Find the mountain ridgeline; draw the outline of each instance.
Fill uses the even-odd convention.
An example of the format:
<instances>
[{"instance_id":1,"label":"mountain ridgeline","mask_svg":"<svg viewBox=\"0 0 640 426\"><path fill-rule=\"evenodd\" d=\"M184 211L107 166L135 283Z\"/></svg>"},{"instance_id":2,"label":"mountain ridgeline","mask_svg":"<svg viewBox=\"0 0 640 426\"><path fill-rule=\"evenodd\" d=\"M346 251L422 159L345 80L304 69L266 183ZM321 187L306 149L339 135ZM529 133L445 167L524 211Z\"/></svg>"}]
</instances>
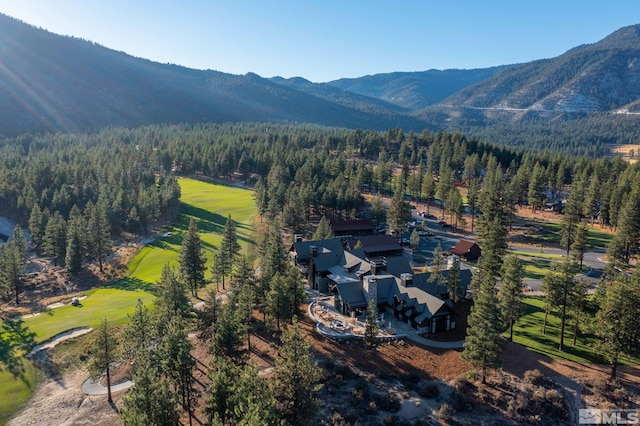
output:
<instances>
[{"instance_id":1,"label":"mountain ridgeline","mask_svg":"<svg viewBox=\"0 0 640 426\"><path fill-rule=\"evenodd\" d=\"M622 28L599 42L574 48L555 58L475 70L431 70L420 72L398 72L316 83L300 78L264 78L252 73L240 76L209 70L196 70L170 64L161 64L115 51L85 40L57 35L0 14L0 136L59 131L92 131L111 126L132 127L156 123L247 122L311 123L326 126L380 130L399 128L416 131L461 130L473 136L504 144L543 148L567 148L571 151L596 154L602 144L637 141L640 109L640 25Z\"/></svg>"}]
</instances>

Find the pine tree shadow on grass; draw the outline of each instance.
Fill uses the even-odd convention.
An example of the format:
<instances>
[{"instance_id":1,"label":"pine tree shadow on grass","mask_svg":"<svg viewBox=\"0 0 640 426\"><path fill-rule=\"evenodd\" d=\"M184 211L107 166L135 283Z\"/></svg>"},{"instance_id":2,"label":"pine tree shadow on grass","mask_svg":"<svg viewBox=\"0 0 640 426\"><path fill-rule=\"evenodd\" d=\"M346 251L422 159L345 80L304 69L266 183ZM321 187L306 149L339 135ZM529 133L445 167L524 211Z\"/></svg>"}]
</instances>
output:
<instances>
[{"instance_id":1,"label":"pine tree shadow on grass","mask_svg":"<svg viewBox=\"0 0 640 426\"><path fill-rule=\"evenodd\" d=\"M36 334L25 327L22 319L19 318L15 319L6 319L2 322L2 326L0 332L0 370L7 370L14 378L19 379L25 383L28 383L25 374L26 370L24 365L25 361L22 355L23 350L34 346Z\"/></svg>"},{"instance_id":2,"label":"pine tree shadow on grass","mask_svg":"<svg viewBox=\"0 0 640 426\"><path fill-rule=\"evenodd\" d=\"M196 207L189 205L183 215L181 220L173 227L176 229L185 232L187 231L189 224L190 217L194 217L197 222L198 230L201 232L222 234L227 218L219 214L215 213Z\"/></svg>"},{"instance_id":3,"label":"pine tree shadow on grass","mask_svg":"<svg viewBox=\"0 0 640 426\"><path fill-rule=\"evenodd\" d=\"M129 277L125 277L116 281L115 281L107 286L108 288L112 288L120 290L131 291L144 291L156 295L157 288L154 284L141 280L137 278Z\"/></svg>"}]
</instances>

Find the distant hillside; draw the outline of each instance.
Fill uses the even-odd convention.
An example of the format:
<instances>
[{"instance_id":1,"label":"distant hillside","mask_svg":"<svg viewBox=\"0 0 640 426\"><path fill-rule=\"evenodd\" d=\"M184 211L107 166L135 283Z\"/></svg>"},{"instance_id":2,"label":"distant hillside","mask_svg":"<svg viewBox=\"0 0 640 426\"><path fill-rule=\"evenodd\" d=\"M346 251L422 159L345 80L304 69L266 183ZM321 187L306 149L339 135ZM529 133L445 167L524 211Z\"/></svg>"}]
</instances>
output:
<instances>
[{"instance_id":1,"label":"distant hillside","mask_svg":"<svg viewBox=\"0 0 640 426\"><path fill-rule=\"evenodd\" d=\"M122 126L135 126L152 123L252 121L304 122L335 126L383 129L394 127L422 129L425 123L396 111L375 110L364 111L316 97L307 93L274 83L253 74L238 76L212 71L198 71L174 65L160 64L111 50L84 40L55 35L0 14L0 135L11 135L25 132L89 130L113 125Z\"/></svg>"},{"instance_id":2,"label":"distant hillside","mask_svg":"<svg viewBox=\"0 0 640 426\"><path fill-rule=\"evenodd\" d=\"M369 97L376 98L410 110L418 110L437 103L459 91L473 84L491 77L506 67L502 66L483 69L461 70L431 70L420 72L398 72L366 76L357 78L341 79L327 83L337 88Z\"/></svg>"},{"instance_id":3,"label":"distant hillside","mask_svg":"<svg viewBox=\"0 0 640 426\"><path fill-rule=\"evenodd\" d=\"M109 126L133 127L155 123L249 122L313 123L327 126L381 130L396 128L418 131L459 130L484 140L529 148L569 149L573 152L591 154L607 151L605 145L613 143L635 143L640 129L640 24L622 28L599 42L574 48L555 58L485 69L387 73L316 84L301 78L264 78L252 73L242 76L213 71L194 70L175 65L157 63L112 50L84 40L56 35L0 14L0 137L29 132L94 130Z\"/></svg>"},{"instance_id":4,"label":"distant hillside","mask_svg":"<svg viewBox=\"0 0 640 426\"><path fill-rule=\"evenodd\" d=\"M491 77L468 87L442 101L448 107L482 108L511 111L518 117L529 111L538 112L574 113L595 112L613 112L619 110L637 111L640 97L640 24L620 29L599 42L574 48L555 58L535 61L517 66L508 67Z\"/></svg>"}]
</instances>

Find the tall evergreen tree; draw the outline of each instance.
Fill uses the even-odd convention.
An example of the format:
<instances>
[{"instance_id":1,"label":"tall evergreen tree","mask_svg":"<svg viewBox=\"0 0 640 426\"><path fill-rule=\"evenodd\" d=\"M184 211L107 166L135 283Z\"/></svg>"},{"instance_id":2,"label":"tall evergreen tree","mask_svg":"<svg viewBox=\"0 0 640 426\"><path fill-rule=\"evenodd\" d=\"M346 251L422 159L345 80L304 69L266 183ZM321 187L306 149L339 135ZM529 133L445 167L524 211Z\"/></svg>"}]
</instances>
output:
<instances>
[{"instance_id":1,"label":"tall evergreen tree","mask_svg":"<svg viewBox=\"0 0 640 426\"><path fill-rule=\"evenodd\" d=\"M170 320L175 316L179 315L186 318L190 316L192 312L192 305L187 295L185 286L179 279L176 274L175 269L167 264L165 264L162 271L160 280L157 282L158 296L154 302L155 308L153 312L158 330L158 335L163 335Z\"/></svg>"},{"instance_id":2,"label":"tall evergreen tree","mask_svg":"<svg viewBox=\"0 0 640 426\"><path fill-rule=\"evenodd\" d=\"M89 352L90 356L89 369L93 377L98 377L104 373L106 374L107 384L108 400L111 404L113 401L111 391L111 364L117 360L117 343L108 325L106 317L102 321L100 326L96 331L96 335Z\"/></svg>"},{"instance_id":3,"label":"tall evergreen tree","mask_svg":"<svg viewBox=\"0 0 640 426\"><path fill-rule=\"evenodd\" d=\"M323 216L319 222L317 227L312 237L312 240L326 240L334 237L334 233L326 216Z\"/></svg>"},{"instance_id":4,"label":"tall evergreen tree","mask_svg":"<svg viewBox=\"0 0 640 426\"><path fill-rule=\"evenodd\" d=\"M617 367L621 356L625 354L629 355L638 350L638 329L640 329L640 270L636 270L630 279L620 275L612 282L608 283L605 290L599 294L600 299L598 301L599 309L596 315L595 324L595 331L600 340L598 346L599 350L604 353L611 365L610 379L614 380L617 375Z\"/></svg>"},{"instance_id":5,"label":"tall evergreen tree","mask_svg":"<svg viewBox=\"0 0 640 426\"><path fill-rule=\"evenodd\" d=\"M277 410L282 421L291 426L303 426L308 424L317 411L319 404L317 393L321 387L320 380L320 374L316 364L312 359L310 345L302 334L302 330L295 319L283 332L274 368L274 379L272 383L273 392L277 399Z\"/></svg>"},{"instance_id":6,"label":"tall evergreen tree","mask_svg":"<svg viewBox=\"0 0 640 426\"><path fill-rule=\"evenodd\" d=\"M237 364L245 363L247 354L246 350L243 346L245 339L245 334L246 330L243 326L238 316L236 316L233 307L228 303L221 305L218 319L214 325L212 338L209 350L212 355L216 358L223 357L228 359Z\"/></svg>"},{"instance_id":7,"label":"tall evergreen tree","mask_svg":"<svg viewBox=\"0 0 640 426\"><path fill-rule=\"evenodd\" d=\"M67 272L72 275L77 275L81 270L84 251L81 229L81 224L76 220L70 220L70 223L67 234L67 242L65 262Z\"/></svg>"},{"instance_id":8,"label":"tall evergreen tree","mask_svg":"<svg viewBox=\"0 0 640 426\"><path fill-rule=\"evenodd\" d=\"M428 282L435 283L437 287L443 286L446 282L444 275L444 271L446 270L446 266L444 258L442 249L439 242L433 252L433 256L431 265L430 270L430 274L428 278Z\"/></svg>"},{"instance_id":9,"label":"tall evergreen tree","mask_svg":"<svg viewBox=\"0 0 640 426\"><path fill-rule=\"evenodd\" d=\"M195 219L191 217L188 230L183 239L179 259L180 273L181 279L191 291L192 296L197 297L199 288L204 286L205 282L206 258L197 227Z\"/></svg>"},{"instance_id":10,"label":"tall evergreen tree","mask_svg":"<svg viewBox=\"0 0 640 426\"><path fill-rule=\"evenodd\" d=\"M66 257L67 235L67 225L64 219L57 210L53 215L50 216L46 226L43 244L43 250L44 254L52 258L54 262L54 266L58 266L58 262L63 264Z\"/></svg>"},{"instance_id":11,"label":"tall evergreen tree","mask_svg":"<svg viewBox=\"0 0 640 426\"><path fill-rule=\"evenodd\" d=\"M100 272L103 272L103 262L111 250L111 241L110 234L111 228L108 216L106 203L103 201L97 204L91 211L88 220L88 224L89 236L88 234L89 251L98 261Z\"/></svg>"},{"instance_id":12,"label":"tall evergreen tree","mask_svg":"<svg viewBox=\"0 0 640 426\"><path fill-rule=\"evenodd\" d=\"M474 302L468 320L467 335L463 347L462 358L468 361L472 366L481 370L482 384L486 383L487 370L497 368L501 365L502 339L500 335L501 324L497 298L495 292L495 278L491 275L485 273L477 293L474 297Z\"/></svg>"},{"instance_id":13,"label":"tall evergreen tree","mask_svg":"<svg viewBox=\"0 0 640 426\"><path fill-rule=\"evenodd\" d=\"M502 317L506 324L509 331L509 341L513 341L513 327L518 318L522 315L523 310L522 299L522 283L524 276L524 269L518 257L514 255L508 255L503 264L502 278L499 295Z\"/></svg>"},{"instance_id":14,"label":"tall evergreen tree","mask_svg":"<svg viewBox=\"0 0 640 426\"><path fill-rule=\"evenodd\" d=\"M375 300L371 299L368 304L366 312L366 323L365 327L364 340L365 344L368 348L372 348L376 343L378 339L378 333L379 329L377 319L378 321L378 315L377 308Z\"/></svg>"},{"instance_id":15,"label":"tall evergreen tree","mask_svg":"<svg viewBox=\"0 0 640 426\"><path fill-rule=\"evenodd\" d=\"M166 332L162 337L160 344L161 360L165 374L183 408L186 410L189 416L189 423L192 424L193 406L197 398L197 393L195 389L195 379L193 375L193 371L196 365L196 360L191 354L193 347L187 334L186 325L181 315L177 315L170 320Z\"/></svg>"},{"instance_id":16,"label":"tall evergreen tree","mask_svg":"<svg viewBox=\"0 0 640 426\"><path fill-rule=\"evenodd\" d=\"M399 187L395 192L390 203L389 209L387 213L388 221L391 228L397 232L397 237L399 240L402 236L402 232L404 228L404 224L411 216L409 205L404 200L404 187Z\"/></svg>"},{"instance_id":17,"label":"tall evergreen tree","mask_svg":"<svg viewBox=\"0 0 640 426\"><path fill-rule=\"evenodd\" d=\"M217 252L214 258L212 269L214 274L222 279L223 289L225 288L225 277L231 273L237 257L241 251L241 247L238 242L237 239L235 223L229 215L223 231L223 237Z\"/></svg>"},{"instance_id":18,"label":"tall evergreen tree","mask_svg":"<svg viewBox=\"0 0 640 426\"><path fill-rule=\"evenodd\" d=\"M0 295L4 293L5 297L13 292L15 299L16 306L19 304L19 295L22 290L22 280L21 276L26 252L26 241L22 229L17 224L13 232L13 236L7 241L6 245L0 247Z\"/></svg>"},{"instance_id":19,"label":"tall evergreen tree","mask_svg":"<svg viewBox=\"0 0 640 426\"><path fill-rule=\"evenodd\" d=\"M139 352L152 346L154 339L154 330L153 325L148 308L145 307L141 299L139 298L133 313L128 315L129 323L123 332L122 339L122 351L125 357L131 359L135 358Z\"/></svg>"},{"instance_id":20,"label":"tall evergreen tree","mask_svg":"<svg viewBox=\"0 0 640 426\"><path fill-rule=\"evenodd\" d=\"M179 412L176 400L170 389L167 381L160 373L159 365L147 348L138 353L136 360L132 368L133 387L125 394L122 400L123 405L120 412L120 416L125 426L151 425L162 426L175 426L179 419Z\"/></svg>"},{"instance_id":21,"label":"tall evergreen tree","mask_svg":"<svg viewBox=\"0 0 640 426\"><path fill-rule=\"evenodd\" d=\"M461 284L460 275L460 263L458 259L454 258L447 277L447 287L449 295L450 300L456 303L465 299L464 289Z\"/></svg>"}]
</instances>

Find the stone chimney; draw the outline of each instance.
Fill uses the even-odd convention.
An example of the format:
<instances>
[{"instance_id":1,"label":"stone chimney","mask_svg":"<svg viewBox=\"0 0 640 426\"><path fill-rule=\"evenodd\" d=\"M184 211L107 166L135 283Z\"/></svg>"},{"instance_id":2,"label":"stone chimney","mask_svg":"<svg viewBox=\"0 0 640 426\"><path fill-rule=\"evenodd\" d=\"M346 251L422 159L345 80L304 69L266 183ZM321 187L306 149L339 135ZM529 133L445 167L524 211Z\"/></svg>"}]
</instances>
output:
<instances>
[{"instance_id":1,"label":"stone chimney","mask_svg":"<svg viewBox=\"0 0 640 426\"><path fill-rule=\"evenodd\" d=\"M365 276L363 282L363 288L366 301L368 304L370 300L374 300L377 305L377 278L374 276Z\"/></svg>"},{"instance_id":2,"label":"stone chimney","mask_svg":"<svg viewBox=\"0 0 640 426\"><path fill-rule=\"evenodd\" d=\"M309 247L311 257L317 257L318 251L318 247L314 245Z\"/></svg>"},{"instance_id":3,"label":"stone chimney","mask_svg":"<svg viewBox=\"0 0 640 426\"><path fill-rule=\"evenodd\" d=\"M401 285L405 287L411 287L413 283L413 275L408 273L404 273L400 275L401 281Z\"/></svg>"}]
</instances>

